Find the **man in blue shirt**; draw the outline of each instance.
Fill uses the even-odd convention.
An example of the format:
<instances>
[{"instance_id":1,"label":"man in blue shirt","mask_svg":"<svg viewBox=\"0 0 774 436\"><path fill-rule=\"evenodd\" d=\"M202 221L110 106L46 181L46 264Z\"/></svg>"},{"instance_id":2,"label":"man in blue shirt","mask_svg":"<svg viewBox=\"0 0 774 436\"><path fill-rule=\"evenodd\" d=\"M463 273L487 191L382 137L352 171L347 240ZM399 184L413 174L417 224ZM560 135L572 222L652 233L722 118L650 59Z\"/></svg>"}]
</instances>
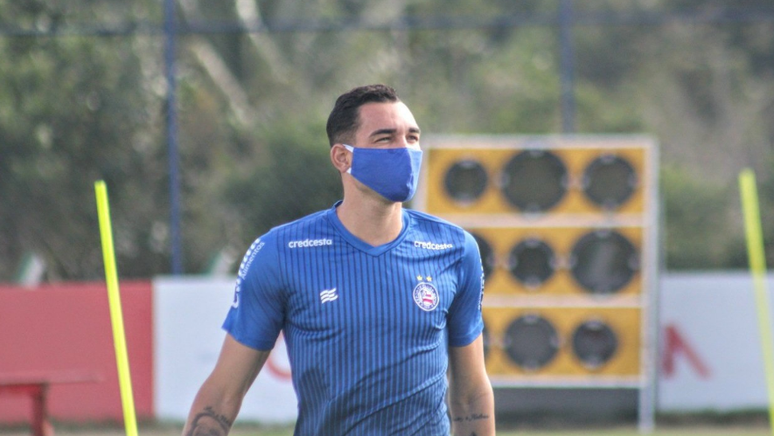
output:
<instances>
[{"instance_id":1,"label":"man in blue shirt","mask_svg":"<svg viewBox=\"0 0 774 436\"><path fill-rule=\"evenodd\" d=\"M483 277L478 247L469 233L449 222L401 207L415 192L421 161L420 130L409 108L399 99L392 88L380 84L356 88L339 97L329 117L327 128L331 162L341 175L345 197L331 208L271 230L251 244L239 268L233 303L223 326L228 333L215 368L198 392L183 435L226 435L239 410L243 398L268 357L280 331L284 331L299 408L295 435L449 435L495 435L493 392L484 367L481 308Z\"/></svg>"}]
</instances>

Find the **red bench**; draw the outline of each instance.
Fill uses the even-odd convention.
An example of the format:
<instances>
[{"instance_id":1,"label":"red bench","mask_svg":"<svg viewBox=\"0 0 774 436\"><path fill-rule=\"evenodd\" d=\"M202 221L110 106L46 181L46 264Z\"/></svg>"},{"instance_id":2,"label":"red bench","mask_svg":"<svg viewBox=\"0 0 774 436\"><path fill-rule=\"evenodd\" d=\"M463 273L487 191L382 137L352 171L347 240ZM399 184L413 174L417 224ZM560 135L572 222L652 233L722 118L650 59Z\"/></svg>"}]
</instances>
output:
<instances>
[{"instance_id":1,"label":"red bench","mask_svg":"<svg viewBox=\"0 0 774 436\"><path fill-rule=\"evenodd\" d=\"M4 374L0 372L0 395L7 394L26 394L32 399L32 414L31 428L33 436L53 436L53 428L48 419L47 408L47 398L48 388L54 384L81 383L97 382L102 379L96 374L90 372L68 371L64 372L36 373L38 372Z\"/></svg>"}]
</instances>

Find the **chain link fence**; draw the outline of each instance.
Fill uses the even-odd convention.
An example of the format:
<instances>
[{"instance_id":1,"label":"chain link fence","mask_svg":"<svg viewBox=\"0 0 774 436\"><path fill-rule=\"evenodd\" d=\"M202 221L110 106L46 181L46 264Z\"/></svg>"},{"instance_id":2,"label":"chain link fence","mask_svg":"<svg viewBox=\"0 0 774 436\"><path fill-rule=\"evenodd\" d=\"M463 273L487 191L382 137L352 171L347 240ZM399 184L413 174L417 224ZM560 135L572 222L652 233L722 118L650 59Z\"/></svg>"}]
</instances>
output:
<instances>
[{"instance_id":1,"label":"chain link fence","mask_svg":"<svg viewBox=\"0 0 774 436\"><path fill-rule=\"evenodd\" d=\"M0 2L0 230L0 280L22 282L99 279L103 274L92 183L103 178L109 187L120 275L129 279L172 273L175 231L180 231L182 270L187 273L231 273L250 241L271 227L331 205L341 196L338 176L328 163L324 122L336 96L354 86L380 81L394 85L426 133L544 134L573 129L580 133L648 133L662 143L662 187L666 229L665 262L672 268L742 267L745 257L734 180L741 167L752 166L761 174L764 217L771 215L774 184L772 173L774 97L774 7L763 1L736 2L486 1L473 8L463 2L238 1L228 5L192 0L175 2L174 89L167 80L169 21L160 2ZM174 108L179 175L170 172L170 112ZM170 215L177 191L180 204L179 220ZM176 176L180 190L169 189Z\"/></svg>"}]
</instances>

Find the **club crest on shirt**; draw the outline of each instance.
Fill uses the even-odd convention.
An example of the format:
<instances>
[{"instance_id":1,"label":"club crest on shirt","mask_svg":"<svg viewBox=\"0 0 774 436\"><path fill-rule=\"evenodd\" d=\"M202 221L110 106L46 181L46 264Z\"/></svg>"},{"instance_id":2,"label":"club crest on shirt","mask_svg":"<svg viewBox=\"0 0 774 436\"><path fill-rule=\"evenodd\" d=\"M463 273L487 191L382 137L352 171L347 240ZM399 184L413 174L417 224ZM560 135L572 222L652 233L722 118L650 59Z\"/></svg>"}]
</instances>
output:
<instances>
[{"instance_id":1,"label":"club crest on shirt","mask_svg":"<svg viewBox=\"0 0 774 436\"><path fill-rule=\"evenodd\" d=\"M437 289L430 283L423 281L416 285L413 291L413 298L415 303L424 311L432 311L438 306L440 298Z\"/></svg>"}]
</instances>

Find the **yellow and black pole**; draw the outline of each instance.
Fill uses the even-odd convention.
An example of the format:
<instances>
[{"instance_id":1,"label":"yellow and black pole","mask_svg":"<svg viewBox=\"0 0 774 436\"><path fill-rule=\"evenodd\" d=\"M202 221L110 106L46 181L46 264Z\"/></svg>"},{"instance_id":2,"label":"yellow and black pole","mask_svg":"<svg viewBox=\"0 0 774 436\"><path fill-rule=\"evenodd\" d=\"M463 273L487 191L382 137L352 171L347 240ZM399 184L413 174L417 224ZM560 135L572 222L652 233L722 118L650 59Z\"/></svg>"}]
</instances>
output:
<instances>
[{"instance_id":1,"label":"yellow and black pole","mask_svg":"<svg viewBox=\"0 0 774 436\"><path fill-rule=\"evenodd\" d=\"M757 191L754 172L750 169L745 169L740 173L739 180L744 217L749 262L749 266L753 280L762 348L767 385L769 406L769 419L773 435L774 433L774 350L772 346L771 318L769 310L769 301L767 292L766 275L767 271L765 259L763 239Z\"/></svg>"},{"instance_id":2,"label":"yellow and black pole","mask_svg":"<svg viewBox=\"0 0 774 436\"><path fill-rule=\"evenodd\" d=\"M110 314L116 355L119 383L125 427L127 436L137 436L137 427L132 390L131 379L122 313L114 249L107 191L105 181L95 181L95 188L101 239L108 294Z\"/></svg>"}]
</instances>

